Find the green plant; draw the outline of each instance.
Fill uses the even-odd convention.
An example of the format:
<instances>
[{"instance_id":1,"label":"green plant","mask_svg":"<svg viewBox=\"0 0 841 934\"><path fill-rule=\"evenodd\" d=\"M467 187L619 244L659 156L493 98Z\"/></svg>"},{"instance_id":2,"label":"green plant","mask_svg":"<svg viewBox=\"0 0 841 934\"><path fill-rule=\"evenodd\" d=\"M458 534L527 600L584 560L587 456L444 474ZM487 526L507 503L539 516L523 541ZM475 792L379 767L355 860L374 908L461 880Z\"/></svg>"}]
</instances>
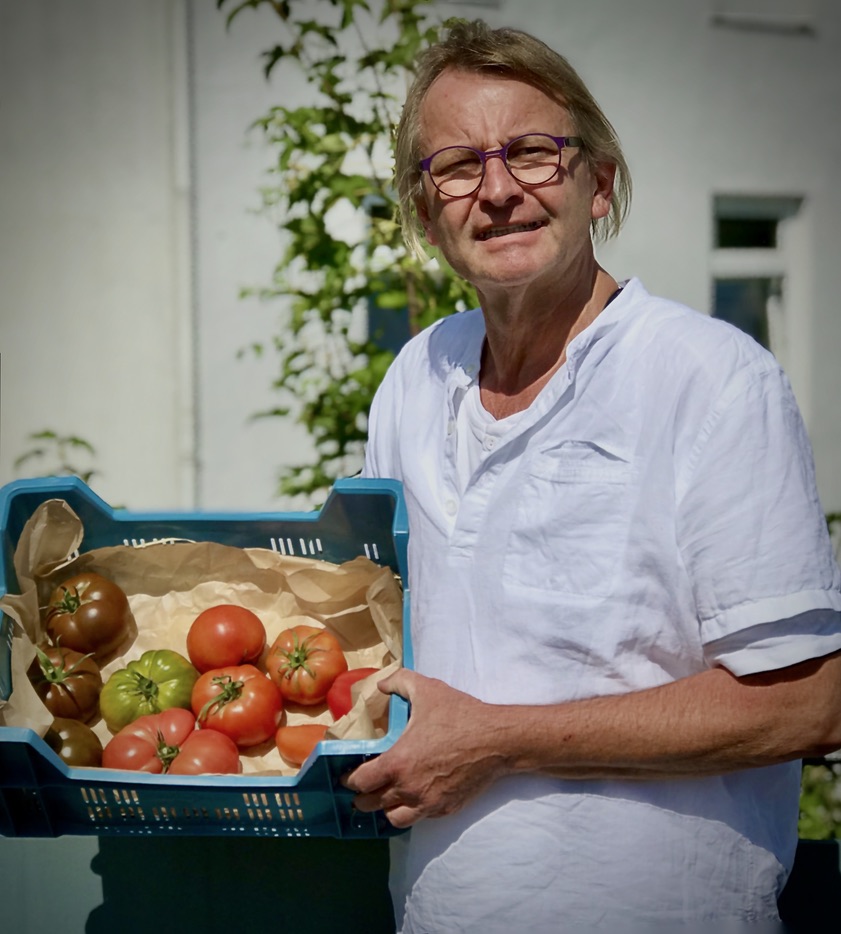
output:
<instances>
[{"instance_id":1,"label":"green plant","mask_svg":"<svg viewBox=\"0 0 841 934\"><path fill-rule=\"evenodd\" d=\"M91 479L97 472L92 466L81 467L77 460L80 456L83 461L88 461L97 454L91 443L75 435L60 434L49 429L28 434L27 439L32 446L14 460L14 469L19 472L26 471L29 475L46 476L71 475L79 476L85 483L89 483Z\"/></svg>"},{"instance_id":2,"label":"green plant","mask_svg":"<svg viewBox=\"0 0 841 934\"><path fill-rule=\"evenodd\" d=\"M475 292L442 261L421 262L406 250L395 214L396 200L391 178L391 143L411 65L418 51L439 33L428 12L433 0L382 0L374 11L365 0L244 0L217 0L217 8L229 7L228 24L242 11L268 5L277 16L282 40L263 53L265 75L286 68L300 87L302 78L312 91L312 102L302 106L276 106L254 123L277 152L274 184L263 191L264 208L274 214L285 237L285 249L276 266L271 285L255 292L263 298L285 297L273 346L279 363L274 385L282 402L255 417L288 417L293 413L314 440L315 462L289 467L281 477L280 492L287 494L321 494L335 479L359 470L372 398L395 354L367 325L372 307L381 315L406 316L409 335L455 310L476 305ZM250 349L260 355L266 348L259 344Z\"/></svg>"},{"instance_id":3,"label":"green plant","mask_svg":"<svg viewBox=\"0 0 841 934\"><path fill-rule=\"evenodd\" d=\"M804 766L802 775L798 831L800 838L816 840L841 840L841 762L828 762L824 764L808 764Z\"/></svg>"}]
</instances>

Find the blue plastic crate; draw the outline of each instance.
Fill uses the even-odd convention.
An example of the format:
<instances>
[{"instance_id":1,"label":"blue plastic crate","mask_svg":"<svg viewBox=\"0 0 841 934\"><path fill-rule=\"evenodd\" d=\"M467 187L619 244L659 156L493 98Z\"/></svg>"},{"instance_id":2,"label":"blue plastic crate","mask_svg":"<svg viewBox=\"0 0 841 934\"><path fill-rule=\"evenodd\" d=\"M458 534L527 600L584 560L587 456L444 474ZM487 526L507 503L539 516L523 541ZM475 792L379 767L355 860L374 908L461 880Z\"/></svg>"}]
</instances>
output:
<instances>
[{"instance_id":1,"label":"blue plastic crate","mask_svg":"<svg viewBox=\"0 0 841 934\"><path fill-rule=\"evenodd\" d=\"M0 727L0 835L24 837L50 837L62 835L199 835L366 838L390 836L396 832L380 813L368 814L353 810L351 793L338 782L343 773L389 748L407 725L408 705L402 698L391 697L387 735L377 740L323 740L296 776L166 776L67 767L34 730ZM0 532L2 539L0 594L19 592L12 558L23 528L37 507L49 499L64 499L81 519L85 533L80 550L174 538L215 542L238 547L270 547L279 552L339 563L364 555L406 579L408 526L401 485L394 481L353 478L337 482L322 510L309 513L143 513L111 508L76 477L14 481L0 489ZM0 697L10 697L11 622L0 613ZM403 665L412 667L409 592L404 585L403 622Z\"/></svg>"}]
</instances>

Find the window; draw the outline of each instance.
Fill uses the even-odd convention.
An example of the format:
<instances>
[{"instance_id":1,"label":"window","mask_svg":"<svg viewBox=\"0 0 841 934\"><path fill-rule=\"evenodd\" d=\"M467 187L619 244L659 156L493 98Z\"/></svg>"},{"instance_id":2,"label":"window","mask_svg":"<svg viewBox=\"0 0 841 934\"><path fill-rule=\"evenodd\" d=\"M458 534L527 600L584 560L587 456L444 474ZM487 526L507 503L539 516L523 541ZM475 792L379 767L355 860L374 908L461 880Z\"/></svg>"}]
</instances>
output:
<instances>
[{"instance_id":1,"label":"window","mask_svg":"<svg viewBox=\"0 0 841 934\"><path fill-rule=\"evenodd\" d=\"M411 336L408 308L397 309L380 307L376 302L375 298L371 297L368 303L368 327L370 339L380 348L391 351L396 355Z\"/></svg>"},{"instance_id":2,"label":"window","mask_svg":"<svg viewBox=\"0 0 841 934\"><path fill-rule=\"evenodd\" d=\"M716 245L720 248L777 248L777 220L769 218L763 218L717 217Z\"/></svg>"},{"instance_id":3,"label":"window","mask_svg":"<svg viewBox=\"0 0 841 934\"><path fill-rule=\"evenodd\" d=\"M791 240L791 225L800 210L802 199L795 197L715 196L713 205L714 223L712 305L712 315L734 324L777 355L782 362L786 354L787 322L785 312L785 299L791 277L795 274Z\"/></svg>"},{"instance_id":4,"label":"window","mask_svg":"<svg viewBox=\"0 0 841 934\"><path fill-rule=\"evenodd\" d=\"M771 320L772 316L769 312L769 304L772 300L779 302L782 297L782 276L771 276L767 277L717 278L714 284L714 316L721 318L735 325L750 335L758 342L767 348L771 348Z\"/></svg>"}]
</instances>

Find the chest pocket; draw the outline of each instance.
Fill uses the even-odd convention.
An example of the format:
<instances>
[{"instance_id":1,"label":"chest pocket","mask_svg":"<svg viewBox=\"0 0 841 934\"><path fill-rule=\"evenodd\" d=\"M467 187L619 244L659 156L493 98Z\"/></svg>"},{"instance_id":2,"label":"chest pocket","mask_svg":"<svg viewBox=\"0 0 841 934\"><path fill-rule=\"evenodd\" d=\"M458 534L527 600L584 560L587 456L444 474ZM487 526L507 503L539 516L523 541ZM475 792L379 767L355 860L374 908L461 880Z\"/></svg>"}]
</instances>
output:
<instances>
[{"instance_id":1,"label":"chest pocket","mask_svg":"<svg viewBox=\"0 0 841 934\"><path fill-rule=\"evenodd\" d=\"M505 581L523 587L599 598L611 592L626 545L630 520L634 469L628 457L590 442L569 441L548 451L538 451L531 457L516 493L517 500L505 560Z\"/></svg>"}]
</instances>

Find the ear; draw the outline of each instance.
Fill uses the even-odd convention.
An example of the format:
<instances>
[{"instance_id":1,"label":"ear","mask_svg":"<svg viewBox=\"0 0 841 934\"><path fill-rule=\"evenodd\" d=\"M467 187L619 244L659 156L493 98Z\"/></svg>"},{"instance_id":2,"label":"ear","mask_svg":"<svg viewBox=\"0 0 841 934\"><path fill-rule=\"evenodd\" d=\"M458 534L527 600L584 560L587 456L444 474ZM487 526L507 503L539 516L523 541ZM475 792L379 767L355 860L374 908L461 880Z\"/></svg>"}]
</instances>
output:
<instances>
[{"instance_id":1,"label":"ear","mask_svg":"<svg viewBox=\"0 0 841 934\"><path fill-rule=\"evenodd\" d=\"M612 163L598 163L593 172L594 190L591 212L591 218L595 220L605 217L609 214L612 201L613 188L616 171L616 165Z\"/></svg>"},{"instance_id":2,"label":"ear","mask_svg":"<svg viewBox=\"0 0 841 934\"><path fill-rule=\"evenodd\" d=\"M434 233L429 208L425 196L420 196L415 199L415 206L418 217L423 227L427 242L432 246L437 246L437 239Z\"/></svg>"}]
</instances>

